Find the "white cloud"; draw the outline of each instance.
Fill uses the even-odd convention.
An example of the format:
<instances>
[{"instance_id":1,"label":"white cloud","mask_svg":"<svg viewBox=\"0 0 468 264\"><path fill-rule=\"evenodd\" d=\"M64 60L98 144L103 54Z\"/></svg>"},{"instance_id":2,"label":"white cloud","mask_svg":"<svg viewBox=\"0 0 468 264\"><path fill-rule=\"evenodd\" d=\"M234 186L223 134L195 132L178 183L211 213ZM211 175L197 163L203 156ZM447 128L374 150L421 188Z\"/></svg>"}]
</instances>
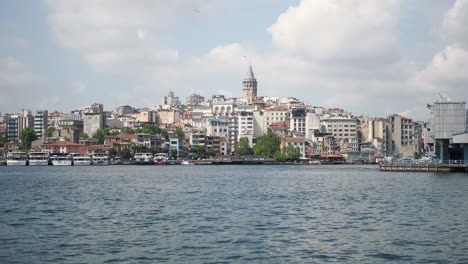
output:
<instances>
[{"instance_id":1,"label":"white cloud","mask_svg":"<svg viewBox=\"0 0 468 264\"><path fill-rule=\"evenodd\" d=\"M396 44L395 27L398 21L398 14L399 6L398 1L392 0L375 1L371 0L304 0L296 7L290 7L287 11L280 15L276 22L268 29L272 36L273 45L282 51L316 60L341 63L363 61L369 60L374 61L387 61L393 59L397 49Z\"/></svg>"},{"instance_id":2,"label":"white cloud","mask_svg":"<svg viewBox=\"0 0 468 264\"><path fill-rule=\"evenodd\" d=\"M23 63L12 57L4 57L0 59L0 91L12 91L12 89L28 89L32 87L35 83L39 81L39 77L26 67Z\"/></svg>"},{"instance_id":3,"label":"white cloud","mask_svg":"<svg viewBox=\"0 0 468 264\"><path fill-rule=\"evenodd\" d=\"M150 63L152 68L161 63L171 62L178 59L178 51L173 49L164 47L155 39L149 39L146 28L156 31L160 28L165 26L173 19L173 15L182 10L189 12L191 6L197 6L199 1L186 2L181 0L171 1L140 1L120 0L116 1L106 0L97 1L91 0L70 1L46 0L49 16L50 29L56 38L64 47L77 49L82 53L84 61L96 72L116 71L120 72L125 71L134 72L147 69ZM141 40L146 40L144 44Z\"/></svg>"},{"instance_id":4,"label":"white cloud","mask_svg":"<svg viewBox=\"0 0 468 264\"><path fill-rule=\"evenodd\" d=\"M456 0L453 6L445 15L442 25L443 34L449 43L454 43L468 49L468 32L467 28L468 22L468 0Z\"/></svg>"}]
</instances>

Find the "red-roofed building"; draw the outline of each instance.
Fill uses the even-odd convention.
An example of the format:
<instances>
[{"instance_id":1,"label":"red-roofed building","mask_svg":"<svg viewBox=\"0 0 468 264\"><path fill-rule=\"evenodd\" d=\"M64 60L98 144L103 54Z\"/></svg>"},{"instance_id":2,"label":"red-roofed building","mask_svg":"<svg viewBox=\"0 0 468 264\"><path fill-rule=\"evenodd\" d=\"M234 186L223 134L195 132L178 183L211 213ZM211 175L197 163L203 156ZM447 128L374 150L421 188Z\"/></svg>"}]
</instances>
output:
<instances>
[{"instance_id":1,"label":"red-roofed building","mask_svg":"<svg viewBox=\"0 0 468 264\"><path fill-rule=\"evenodd\" d=\"M50 154L55 153L86 153L88 150L88 146L81 144L77 144L72 142L66 141L58 141L56 142L46 143L41 145L41 150L42 152L46 152Z\"/></svg>"},{"instance_id":2,"label":"red-roofed building","mask_svg":"<svg viewBox=\"0 0 468 264\"><path fill-rule=\"evenodd\" d=\"M304 138L296 137L281 137L280 149L284 154L284 150L290 145L299 148L300 153L300 157L303 158L305 157L305 140Z\"/></svg>"}]
</instances>

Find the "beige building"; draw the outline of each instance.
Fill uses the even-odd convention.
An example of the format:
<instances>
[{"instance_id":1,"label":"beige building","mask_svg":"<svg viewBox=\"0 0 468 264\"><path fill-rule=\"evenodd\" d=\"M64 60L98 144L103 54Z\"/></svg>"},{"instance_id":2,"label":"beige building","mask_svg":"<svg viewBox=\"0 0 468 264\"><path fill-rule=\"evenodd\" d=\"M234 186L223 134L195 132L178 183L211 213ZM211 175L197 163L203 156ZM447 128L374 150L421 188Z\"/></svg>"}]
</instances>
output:
<instances>
[{"instance_id":1,"label":"beige building","mask_svg":"<svg viewBox=\"0 0 468 264\"><path fill-rule=\"evenodd\" d=\"M180 115L179 111L173 110L163 110L157 112L157 124L161 125L162 126L166 126L176 124L180 122Z\"/></svg>"}]
</instances>

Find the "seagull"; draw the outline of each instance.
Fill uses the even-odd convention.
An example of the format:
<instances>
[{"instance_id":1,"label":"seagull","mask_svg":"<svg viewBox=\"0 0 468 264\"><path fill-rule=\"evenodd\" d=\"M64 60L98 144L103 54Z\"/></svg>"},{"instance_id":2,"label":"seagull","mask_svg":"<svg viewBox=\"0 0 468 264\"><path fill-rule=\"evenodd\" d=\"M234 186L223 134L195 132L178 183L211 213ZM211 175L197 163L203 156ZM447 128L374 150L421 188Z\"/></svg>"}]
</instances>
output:
<instances>
[{"instance_id":1,"label":"seagull","mask_svg":"<svg viewBox=\"0 0 468 264\"><path fill-rule=\"evenodd\" d=\"M192 11L199 13L200 13L200 10L196 9L192 9Z\"/></svg>"}]
</instances>

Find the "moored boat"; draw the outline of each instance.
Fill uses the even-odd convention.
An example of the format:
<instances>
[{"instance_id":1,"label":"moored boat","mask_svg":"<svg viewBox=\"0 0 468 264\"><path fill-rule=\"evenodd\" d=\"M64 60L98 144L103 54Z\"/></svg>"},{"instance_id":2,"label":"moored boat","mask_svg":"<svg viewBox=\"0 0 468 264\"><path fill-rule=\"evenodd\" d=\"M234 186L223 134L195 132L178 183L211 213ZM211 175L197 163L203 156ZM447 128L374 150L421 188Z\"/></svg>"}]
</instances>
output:
<instances>
[{"instance_id":1,"label":"moored boat","mask_svg":"<svg viewBox=\"0 0 468 264\"><path fill-rule=\"evenodd\" d=\"M135 153L134 157L136 166L137 165L149 165L153 164L153 154L149 153Z\"/></svg>"},{"instance_id":2,"label":"moored boat","mask_svg":"<svg viewBox=\"0 0 468 264\"><path fill-rule=\"evenodd\" d=\"M2 166L6 165L6 159L4 154L2 153L0 153L0 166Z\"/></svg>"},{"instance_id":3,"label":"moored boat","mask_svg":"<svg viewBox=\"0 0 468 264\"><path fill-rule=\"evenodd\" d=\"M157 165L165 165L167 164L167 160L166 155L165 153L159 153L154 155L154 164Z\"/></svg>"},{"instance_id":4,"label":"moored boat","mask_svg":"<svg viewBox=\"0 0 468 264\"><path fill-rule=\"evenodd\" d=\"M27 164L27 154L24 152L18 151L14 151L12 152L8 152L7 155L7 165L10 166L26 166Z\"/></svg>"},{"instance_id":5,"label":"moored boat","mask_svg":"<svg viewBox=\"0 0 468 264\"><path fill-rule=\"evenodd\" d=\"M71 166L72 164L72 156L69 154L63 154L59 153L61 154L54 154L51 156L50 157L53 166Z\"/></svg>"},{"instance_id":6,"label":"moored boat","mask_svg":"<svg viewBox=\"0 0 468 264\"><path fill-rule=\"evenodd\" d=\"M72 157L73 165L76 166L90 166L91 164L91 156L87 154L78 153L74 153L73 155L72 153Z\"/></svg>"},{"instance_id":7,"label":"moored boat","mask_svg":"<svg viewBox=\"0 0 468 264\"><path fill-rule=\"evenodd\" d=\"M29 165L32 166L45 166L49 165L49 154L46 152L31 152L29 156Z\"/></svg>"},{"instance_id":8,"label":"moored boat","mask_svg":"<svg viewBox=\"0 0 468 264\"><path fill-rule=\"evenodd\" d=\"M97 153L93 155L92 160L92 165L101 166L105 166L110 165L110 162L108 154L102 153Z\"/></svg>"},{"instance_id":9,"label":"moored boat","mask_svg":"<svg viewBox=\"0 0 468 264\"><path fill-rule=\"evenodd\" d=\"M183 160L179 163L182 165L195 165L195 163L193 161L189 160Z\"/></svg>"}]
</instances>

